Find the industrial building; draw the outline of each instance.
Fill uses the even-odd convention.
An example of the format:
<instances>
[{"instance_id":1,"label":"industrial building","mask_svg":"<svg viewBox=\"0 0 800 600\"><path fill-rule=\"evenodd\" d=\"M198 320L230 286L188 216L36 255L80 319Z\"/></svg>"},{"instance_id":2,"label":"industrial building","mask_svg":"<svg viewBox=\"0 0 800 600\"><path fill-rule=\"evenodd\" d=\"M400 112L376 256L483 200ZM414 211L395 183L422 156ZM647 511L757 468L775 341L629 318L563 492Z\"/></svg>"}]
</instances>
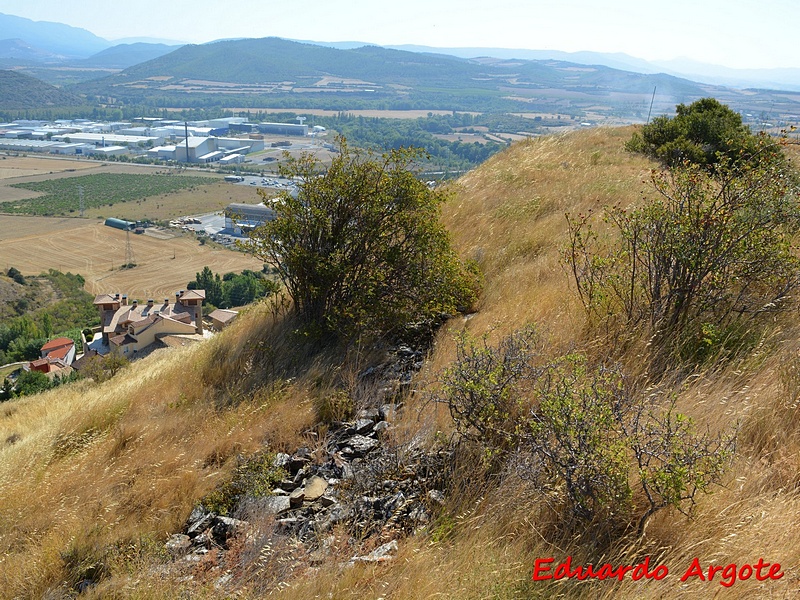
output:
<instances>
[{"instance_id":1,"label":"industrial building","mask_svg":"<svg viewBox=\"0 0 800 600\"><path fill-rule=\"evenodd\" d=\"M101 146L109 146L113 145L124 146L134 146L159 145L164 143L164 137L137 136L110 134L77 132L79 133L74 133L52 136L51 140L56 141L80 143L89 143Z\"/></svg>"},{"instance_id":2,"label":"industrial building","mask_svg":"<svg viewBox=\"0 0 800 600\"><path fill-rule=\"evenodd\" d=\"M104 224L107 226L123 230L133 230L137 224L135 222L127 221L122 219L112 218L107 218Z\"/></svg>"},{"instance_id":3,"label":"industrial building","mask_svg":"<svg viewBox=\"0 0 800 600\"><path fill-rule=\"evenodd\" d=\"M308 136L308 125L303 124L281 123L261 123L257 125L259 133L263 133L283 135L302 136Z\"/></svg>"},{"instance_id":4,"label":"industrial building","mask_svg":"<svg viewBox=\"0 0 800 600\"><path fill-rule=\"evenodd\" d=\"M266 222L274 220L277 216L274 210L262 204L253 205L236 203L232 203L227 206L224 212L225 216L225 229L222 231L231 235L242 236L246 235L252 230Z\"/></svg>"},{"instance_id":5,"label":"industrial building","mask_svg":"<svg viewBox=\"0 0 800 600\"><path fill-rule=\"evenodd\" d=\"M235 154L242 155L265 148L262 140L248 140L233 138L203 137L190 137L176 143L174 159L179 162L206 163L218 161L227 156Z\"/></svg>"}]
</instances>

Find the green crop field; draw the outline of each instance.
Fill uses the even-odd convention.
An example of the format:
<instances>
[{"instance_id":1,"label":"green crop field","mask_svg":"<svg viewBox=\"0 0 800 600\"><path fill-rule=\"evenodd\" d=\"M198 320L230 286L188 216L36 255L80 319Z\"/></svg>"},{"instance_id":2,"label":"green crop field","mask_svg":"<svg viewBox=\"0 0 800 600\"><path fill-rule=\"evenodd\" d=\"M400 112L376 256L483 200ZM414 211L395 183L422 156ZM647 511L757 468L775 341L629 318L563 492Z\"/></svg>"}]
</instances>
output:
<instances>
[{"instance_id":1,"label":"green crop field","mask_svg":"<svg viewBox=\"0 0 800 600\"><path fill-rule=\"evenodd\" d=\"M80 207L79 188L83 188L85 209L98 208L124 202L135 201L159 195L193 189L218 182L220 178L174 175L105 173L16 184L12 186L40 193L38 197L0 203L0 212L4 213L49 216L64 216L77 213Z\"/></svg>"}]
</instances>

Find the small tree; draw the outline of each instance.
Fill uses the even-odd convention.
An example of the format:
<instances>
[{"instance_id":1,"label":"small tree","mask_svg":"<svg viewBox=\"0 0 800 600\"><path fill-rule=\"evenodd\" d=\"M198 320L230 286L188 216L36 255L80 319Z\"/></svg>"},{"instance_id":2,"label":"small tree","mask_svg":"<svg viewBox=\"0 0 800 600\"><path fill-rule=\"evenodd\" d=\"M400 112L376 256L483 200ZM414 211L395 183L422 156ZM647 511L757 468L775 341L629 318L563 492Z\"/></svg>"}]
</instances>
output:
<instances>
[{"instance_id":1,"label":"small tree","mask_svg":"<svg viewBox=\"0 0 800 600\"><path fill-rule=\"evenodd\" d=\"M440 206L447 196L443 192L430 189L413 175L412 168L423 153L414 149L399 149L380 156L349 148L344 139L340 139L340 150L327 170L311 155L288 159L280 168L281 175L298 181L296 194L284 193L271 203L277 217L252 233L256 256L275 268L294 304L295 309L305 323L322 331L346 334L366 330L385 332L395 330L409 322L427 319L442 313L451 313L474 302L476 292L474 282L451 248L448 236L439 221Z\"/></svg>"}]
</instances>

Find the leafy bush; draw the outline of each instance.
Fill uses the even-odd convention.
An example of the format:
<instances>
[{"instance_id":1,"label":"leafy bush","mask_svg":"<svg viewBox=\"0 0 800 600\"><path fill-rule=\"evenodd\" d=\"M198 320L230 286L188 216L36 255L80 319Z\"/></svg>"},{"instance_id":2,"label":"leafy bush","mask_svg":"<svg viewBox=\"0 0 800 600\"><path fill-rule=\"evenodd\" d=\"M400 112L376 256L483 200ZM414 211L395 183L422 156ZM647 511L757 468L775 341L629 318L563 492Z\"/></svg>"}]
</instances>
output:
<instances>
[{"instance_id":1,"label":"leafy bush","mask_svg":"<svg viewBox=\"0 0 800 600\"><path fill-rule=\"evenodd\" d=\"M783 309L800 282L800 263L792 248L792 239L800 224L797 177L782 161L771 159L775 144L766 144L760 159L735 166L723 159L712 173L698 166L677 167L667 172L652 172L652 183L657 195L631 211L619 206L606 209L603 217L611 226L612 236L602 238L592 224L592 215L568 216L570 239L565 258L587 313L599 321L619 320L627 326L646 325L649 334L657 334L667 346L683 343L681 333L701 331L703 322L707 331L723 331L746 318Z\"/></svg>"},{"instance_id":2,"label":"leafy bush","mask_svg":"<svg viewBox=\"0 0 800 600\"><path fill-rule=\"evenodd\" d=\"M634 514L640 534L652 514L669 506L688 513L698 492L705 492L720 479L733 452L733 434L697 433L691 419L675 411L674 398L665 393L637 394L618 366L590 365L584 356L574 352L546 362L537 348L537 338L531 329L509 335L494 348L463 335L457 340L457 360L443 373L442 386L435 399L448 405L457 430L463 437L480 445L497 467L513 459L520 474L531 481L539 491L565 507L570 518L579 522L610 523L626 522ZM641 489L648 505L636 507L630 477L636 473L634 484Z\"/></svg>"},{"instance_id":3,"label":"leafy bush","mask_svg":"<svg viewBox=\"0 0 800 600\"><path fill-rule=\"evenodd\" d=\"M475 280L459 261L439 220L439 209L446 196L443 192L430 189L410 171L422 152L411 149L395 150L380 156L349 148L340 138L340 151L325 172L313 156L305 155L281 165L281 175L299 180L297 194L283 193L272 205L277 217L256 230L251 237L257 256L276 268L298 314L308 326L325 332L348 335L358 331L390 332L412 321L423 321L470 305L476 297Z\"/></svg>"},{"instance_id":4,"label":"leafy bush","mask_svg":"<svg viewBox=\"0 0 800 600\"><path fill-rule=\"evenodd\" d=\"M9 267L7 271L7 276L12 279L17 283L21 285L25 285L26 283L25 279L21 272L14 267Z\"/></svg>"},{"instance_id":5,"label":"leafy bush","mask_svg":"<svg viewBox=\"0 0 800 600\"><path fill-rule=\"evenodd\" d=\"M205 289L207 305L219 308L229 308L247 305L258 299L277 293L279 286L262 272L256 272L249 270L244 270L241 274L227 273L221 278L218 273L214 273L207 265L201 272L196 273L195 280L188 283L187 289Z\"/></svg>"},{"instance_id":6,"label":"leafy bush","mask_svg":"<svg viewBox=\"0 0 800 600\"><path fill-rule=\"evenodd\" d=\"M221 515L231 515L244 498L258 498L270 496L273 490L280 481L288 476L286 470L272 465L276 455L269 453L262 453L247 460L241 461L237 467L231 480L226 482L203 498L200 503L207 509Z\"/></svg>"},{"instance_id":7,"label":"leafy bush","mask_svg":"<svg viewBox=\"0 0 800 600\"><path fill-rule=\"evenodd\" d=\"M740 115L713 98L703 98L687 106L683 104L676 105L676 117L659 116L642 128L641 134L636 133L625 147L630 151L641 152L658 159L668 165L677 165L688 162L693 164L711 166L717 164L722 159L737 161L748 158L757 151L757 139L743 123Z\"/></svg>"}]
</instances>

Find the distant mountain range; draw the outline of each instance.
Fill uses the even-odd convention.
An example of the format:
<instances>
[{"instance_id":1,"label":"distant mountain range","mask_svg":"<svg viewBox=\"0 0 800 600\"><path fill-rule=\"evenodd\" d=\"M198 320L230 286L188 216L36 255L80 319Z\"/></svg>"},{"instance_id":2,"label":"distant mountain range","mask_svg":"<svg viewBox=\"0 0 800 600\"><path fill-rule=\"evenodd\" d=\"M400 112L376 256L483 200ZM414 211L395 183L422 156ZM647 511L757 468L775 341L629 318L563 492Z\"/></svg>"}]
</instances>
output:
<instances>
[{"instance_id":1,"label":"distant mountain range","mask_svg":"<svg viewBox=\"0 0 800 600\"><path fill-rule=\"evenodd\" d=\"M105 103L150 104L157 101L162 106L204 106L212 97L221 106L284 106L294 108L410 108L579 115L594 114L606 119L643 120L648 116L653 92L657 90L653 114L669 112L678 104L712 94L756 121L800 114L800 86L800 69L741 72L697 63L673 62L662 66L623 54L489 48L436 48L425 46L374 47L357 42L305 43L277 38L224 40L205 44L176 45L146 41L116 44L81 29L57 23L38 22L0 13L0 29L7 38L0 41L0 67L31 75L79 95L105 99ZM790 92L743 92L719 85L743 85L746 80L761 88L781 86ZM694 81L678 75L684 68L698 73Z\"/></svg>"},{"instance_id":2,"label":"distant mountain range","mask_svg":"<svg viewBox=\"0 0 800 600\"><path fill-rule=\"evenodd\" d=\"M501 48L457 47L439 48L415 45L387 46L387 48L415 52L445 54L462 58L491 57L503 59L552 60L589 65L598 65L645 74L663 73L706 83L739 87L754 87L800 91L800 68L747 70L730 68L682 59L649 62L623 53L575 52ZM123 46L115 51L113 60L99 56L97 66L124 68L166 53L182 45L179 41L148 38L129 38L113 41L103 39L86 30L58 23L41 22L0 13L0 56L1 63L10 66L4 59L12 58L35 63L86 59L113 46ZM308 42L313 44L342 49L352 49L371 44L355 41L345 42ZM140 44L153 44L153 48L147 49ZM17 43L17 48L10 48L11 42Z\"/></svg>"},{"instance_id":3,"label":"distant mountain range","mask_svg":"<svg viewBox=\"0 0 800 600\"><path fill-rule=\"evenodd\" d=\"M513 112L567 112L575 115L593 106L620 107L620 115L646 117L646 105L655 86L660 90L660 99L673 109L676 101L692 100L708 94L707 86L664 74L645 75L598 66L582 66L566 62L487 58L467 59L444 54L414 52L371 46L342 49L275 38L233 40L183 46L170 53L113 74L74 86L75 92L132 103L146 103L154 97L178 104L206 95L233 106L260 96L262 107L278 101L298 107L357 107L411 108Z\"/></svg>"}]
</instances>

